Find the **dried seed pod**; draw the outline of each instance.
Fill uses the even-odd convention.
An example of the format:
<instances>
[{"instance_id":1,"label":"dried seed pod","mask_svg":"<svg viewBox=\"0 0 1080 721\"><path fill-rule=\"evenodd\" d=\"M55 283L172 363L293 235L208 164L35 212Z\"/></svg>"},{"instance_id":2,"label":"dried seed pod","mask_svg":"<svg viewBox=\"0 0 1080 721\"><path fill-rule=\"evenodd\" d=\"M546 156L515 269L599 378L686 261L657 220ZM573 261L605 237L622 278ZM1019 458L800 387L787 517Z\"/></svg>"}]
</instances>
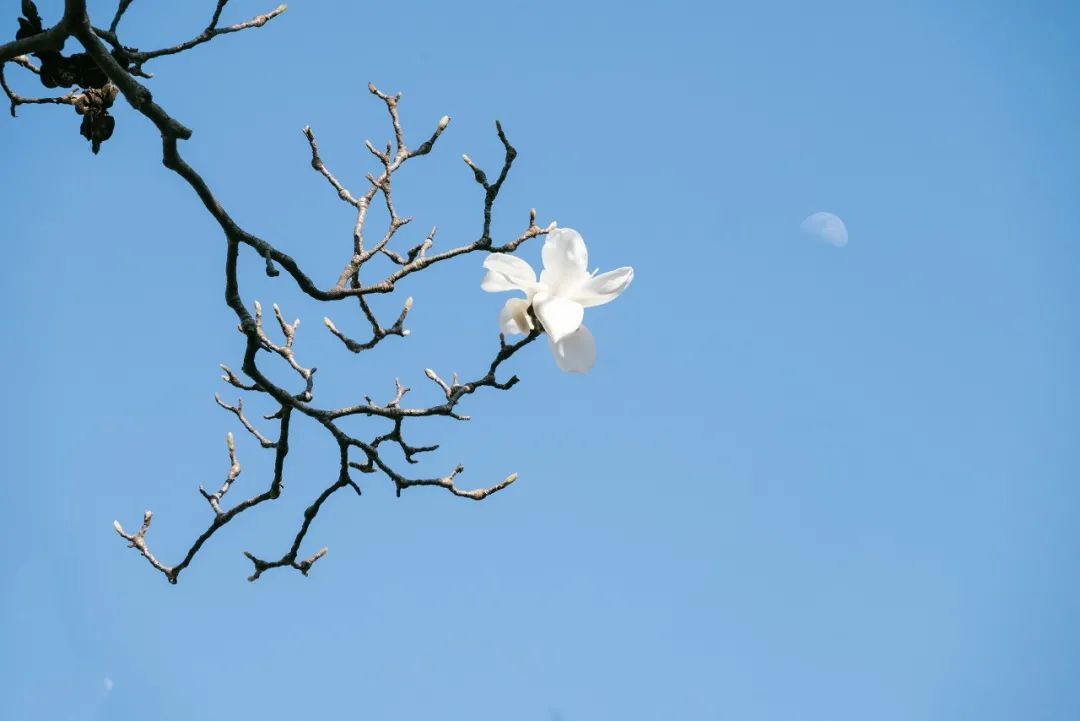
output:
<instances>
[{"instance_id":1,"label":"dried seed pod","mask_svg":"<svg viewBox=\"0 0 1080 721\"><path fill-rule=\"evenodd\" d=\"M70 87L75 84L76 79L74 68L69 59L57 52L51 51L36 54L42 62L40 77L42 84L49 88L62 87Z\"/></svg>"},{"instance_id":2,"label":"dried seed pod","mask_svg":"<svg viewBox=\"0 0 1080 721\"><path fill-rule=\"evenodd\" d=\"M108 109L113 103L119 92L115 85L109 84L102 88L92 88L77 96L73 103L76 112L84 117L80 126L80 132L92 145L92 152L98 154L101 143L109 139L113 132L115 125L115 118L109 114Z\"/></svg>"},{"instance_id":3,"label":"dried seed pod","mask_svg":"<svg viewBox=\"0 0 1080 721\"><path fill-rule=\"evenodd\" d=\"M21 39L35 35L43 32L43 24L35 5L29 0L23 0L22 5L22 15L26 17L18 17L19 29L14 38Z\"/></svg>"},{"instance_id":4,"label":"dried seed pod","mask_svg":"<svg viewBox=\"0 0 1080 721\"><path fill-rule=\"evenodd\" d=\"M76 83L84 88L99 88L104 86L109 82L107 76L87 53L75 53L67 59Z\"/></svg>"},{"instance_id":5,"label":"dried seed pod","mask_svg":"<svg viewBox=\"0 0 1080 721\"><path fill-rule=\"evenodd\" d=\"M76 112L80 115L84 115L90 108L90 100L87 94L80 94L75 97L72 104Z\"/></svg>"},{"instance_id":6,"label":"dried seed pod","mask_svg":"<svg viewBox=\"0 0 1080 721\"><path fill-rule=\"evenodd\" d=\"M83 117L79 132L91 142L93 154L99 153L101 143L109 139L114 131L115 120L105 109L91 108Z\"/></svg>"}]
</instances>

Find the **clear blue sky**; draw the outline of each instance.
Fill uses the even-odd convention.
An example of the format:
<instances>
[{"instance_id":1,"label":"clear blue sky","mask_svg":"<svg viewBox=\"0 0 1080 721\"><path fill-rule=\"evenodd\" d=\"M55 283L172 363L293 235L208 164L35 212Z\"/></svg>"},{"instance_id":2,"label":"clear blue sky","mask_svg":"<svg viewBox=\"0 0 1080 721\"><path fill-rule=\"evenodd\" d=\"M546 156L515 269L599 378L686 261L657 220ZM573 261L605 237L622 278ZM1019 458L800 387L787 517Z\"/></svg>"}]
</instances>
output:
<instances>
[{"instance_id":1,"label":"clear blue sky","mask_svg":"<svg viewBox=\"0 0 1080 721\"><path fill-rule=\"evenodd\" d=\"M220 483L226 470L224 433L236 431L243 470L235 497L264 488L271 459L213 401L221 361L239 366L240 340L222 297L223 239L185 185L161 167L156 133L144 119L119 107L116 136L92 157L69 108L26 108L0 120L5 264L3 463L0 592L0 718L16 721L115 719L425 719L515 721L1063 720L1080 718L1080 582L1077 578L1080 408L1077 275L1080 180L1080 10L1068 2L613 3L543 3L298 3L272 24L151 65L155 98L196 132L183 149L241 223L299 258L320 280L334 278L348 250L352 216L311 169L301 127L312 124L330 167L356 189L372 166L361 142L389 138L384 110L364 85L404 92L402 119L414 144L446 113L454 118L435 153L403 172L396 196L415 236L438 224L440 246L476 237L481 197L459 154L493 168L500 151L491 123L499 117L521 153L496 215L500 239L522 229L529 209L584 233L594 266L634 265L636 282L616 303L588 311L600 359L587 377L562 375L539 343L512 363L521 385L468 400L472 422L415 424L413 438L445 444L422 468L441 473L464 461L463 483L483 486L517 470L520 482L480 504L421 488L395 499L388 481L364 476L364 498L339 493L317 519L303 550L331 549L308 578L280 569L249 585L245 549L270 558L284 553L306 505L332 479L335 458L323 432L298 422L284 496L220 532L173 588L113 534L112 519L136 527L144 507L156 511L151 548L172 564L210 519L196 486ZM450 263L403 286L416 300L409 338L358 358L344 352L320 325L326 309L303 299L285 277L270 282L248 255L244 294L302 319L297 354L318 366L323 404L392 396L394 376L434 401L423 368L474 374L492 352L501 298L480 292L479 256ZM121 29L127 43L147 48L192 36L205 24L213 2L135 2ZM839 249L800 234L799 223L813 211L833 211L847 222L851 243ZM270 3L236 0L225 13L230 22L270 9ZM360 332L355 310L339 304L329 313L341 327ZM13 33L16 3L5 3L4 27ZM28 93L36 86L12 68L8 76ZM92 3L103 25L113 4ZM47 21L60 3L40 2Z\"/></svg>"}]
</instances>

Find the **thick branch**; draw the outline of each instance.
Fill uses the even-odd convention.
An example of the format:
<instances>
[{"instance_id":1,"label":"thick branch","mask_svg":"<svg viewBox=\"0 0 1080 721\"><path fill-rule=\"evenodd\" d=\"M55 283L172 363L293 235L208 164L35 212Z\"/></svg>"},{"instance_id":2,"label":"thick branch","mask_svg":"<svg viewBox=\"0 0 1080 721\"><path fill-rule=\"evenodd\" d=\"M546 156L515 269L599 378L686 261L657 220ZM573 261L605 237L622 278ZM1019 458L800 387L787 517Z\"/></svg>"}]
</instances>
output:
<instances>
[{"instance_id":1,"label":"thick branch","mask_svg":"<svg viewBox=\"0 0 1080 721\"><path fill-rule=\"evenodd\" d=\"M60 22L41 33L6 43L0 45L0 64L13 60L19 56L28 55L45 50L58 50L63 47L65 41L70 34L70 18L81 10L85 14L84 2L74 2L68 0L68 11Z\"/></svg>"}]
</instances>

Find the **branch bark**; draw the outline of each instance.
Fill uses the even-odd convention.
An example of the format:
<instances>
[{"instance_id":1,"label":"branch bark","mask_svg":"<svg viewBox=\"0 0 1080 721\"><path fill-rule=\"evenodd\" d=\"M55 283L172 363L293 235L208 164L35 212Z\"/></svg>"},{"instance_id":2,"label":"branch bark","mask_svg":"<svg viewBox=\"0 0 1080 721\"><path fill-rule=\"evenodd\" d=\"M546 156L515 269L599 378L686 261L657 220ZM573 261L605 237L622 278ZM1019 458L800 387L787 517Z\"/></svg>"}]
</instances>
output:
<instances>
[{"instance_id":1,"label":"branch bark","mask_svg":"<svg viewBox=\"0 0 1080 721\"><path fill-rule=\"evenodd\" d=\"M245 22L223 27L218 25L227 0L218 0L207 28L190 40L161 50L139 51L121 44L117 29L133 0L120 0L107 29L94 28L83 0L66 0L63 17L56 25L36 35L0 45L0 81L12 104L61 104L72 101L63 98L29 99L13 94L2 75L4 63L11 61L33 69L24 54L62 47L66 38L74 38L131 107L160 130L162 164L185 181L220 227L225 247L225 302L235 315L245 343L241 370L246 382L223 364L223 379L238 390L270 397L278 410L265 418L279 421L277 440L266 437L245 414L242 398L234 406L214 397L263 448L274 452L274 470L267 488L227 509L222 505L242 471L231 432L227 437L229 471L217 492L198 487L214 516L176 565L165 565L151 552L146 538L154 515L146 510L139 530L129 533L116 521L115 530L172 584L192 562L208 540L238 515L281 496L293 414L312 419L333 437L339 450L338 476L314 497L287 552L270 562L245 551L254 566L253 581L272 568L291 567L305 575L326 552L325 548L302 560L300 550L318 513L333 494L346 487L362 493L351 472L381 473L394 484L397 494L415 486L434 486L460 497L479 501L511 485L518 478L515 472L489 488L461 489L455 484L464 467L459 464L449 475L433 478L412 478L396 470L383 455L384 443L399 448L411 465L419 454L434 452L439 446L411 446L403 436L403 424L410 419L435 416L469 420L457 410L464 398L483 388L508 390L519 381L516 375L501 381L496 377L503 364L541 335L538 329L512 345L499 336L499 347L485 373L468 382L444 381L432 370L425 371L444 397L437 404L402 407L408 389L395 379L395 396L385 404L377 404L367 395L362 403L331 409L314 405L316 368L302 365L294 355L300 320L289 324L276 304L272 306L282 340L275 340L263 322L262 305L255 301L251 312L240 290L238 268L242 248L250 249L272 277L282 268L298 290L315 300L333 302L355 297L362 320L372 328L370 341L354 341L326 317L324 326L352 353L370 350L390 336L408 337L404 324L413 301L410 297L393 323L384 326L368 303L367 295L392 293L407 278L446 260L477 252L511 252L529 240L545 235L553 226L539 228L533 211L523 232L498 245L491 236L492 211L517 154L499 122L495 130L505 153L494 183L467 155L462 157L483 191L480 231L476 239L433 254L435 228L420 242L400 252L390 247L411 218L399 214L393 192L394 177L410 160L430 154L450 122L444 115L424 142L411 149L399 113L401 94L390 95L369 84L368 91L386 106L395 141L381 150L368 142L366 146L379 165L362 192L352 192L327 168L310 126L303 129L311 152L311 164L341 200L356 209L352 242L340 275L331 284L317 284L294 259L268 241L244 229L227 211L202 176L182 157L180 142L190 138L193 132L158 104L144 83L143 63L161 56L181 54L222 35L263 26L286 10L284 5ZM369 439L349 435L338 422L354 415L388 419L392 429ZM273 382L263 369L263 358L282 362L298 376L300 386L291 388ZM366 240L371 206L380 198L387 211L388 225ZM364 282L360 275L375 258L388 258L392 267L375 282Z\"/></svg>"}]
</instances>

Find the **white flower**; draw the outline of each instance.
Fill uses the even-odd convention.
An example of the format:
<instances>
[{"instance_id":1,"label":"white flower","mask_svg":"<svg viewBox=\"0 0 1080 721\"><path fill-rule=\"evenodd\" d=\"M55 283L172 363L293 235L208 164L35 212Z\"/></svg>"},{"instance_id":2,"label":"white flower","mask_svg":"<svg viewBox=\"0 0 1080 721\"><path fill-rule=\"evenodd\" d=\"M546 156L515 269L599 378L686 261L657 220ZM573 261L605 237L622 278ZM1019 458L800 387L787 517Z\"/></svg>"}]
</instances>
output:
<instances>
[{"instance_id":1,"label":"white flower","mask_svg":"<svg viewBox=\"0 0 1080 721\"><path fill-rule=\"evenodd\" d=\"M585 373L593 366L596 357L595 340L583 322L584 308L605 304L617 298L633 280L633 268L625 267L598 275L587 272L588 256L584 241L577 231L567 228L556 228L549 233L542 249L543 269L538 280L532 267L525 261L513 255L497 253L488 256L482 264L488 271L481 283L481 289L490 292L520 290L526 294L526 299L514 298L508 300L499 315L500 330L507 335L530 333L534 327L529 311L530 307L549 337L549 345L559 367L566 372Z\"/></svg>"}]
</instances>

